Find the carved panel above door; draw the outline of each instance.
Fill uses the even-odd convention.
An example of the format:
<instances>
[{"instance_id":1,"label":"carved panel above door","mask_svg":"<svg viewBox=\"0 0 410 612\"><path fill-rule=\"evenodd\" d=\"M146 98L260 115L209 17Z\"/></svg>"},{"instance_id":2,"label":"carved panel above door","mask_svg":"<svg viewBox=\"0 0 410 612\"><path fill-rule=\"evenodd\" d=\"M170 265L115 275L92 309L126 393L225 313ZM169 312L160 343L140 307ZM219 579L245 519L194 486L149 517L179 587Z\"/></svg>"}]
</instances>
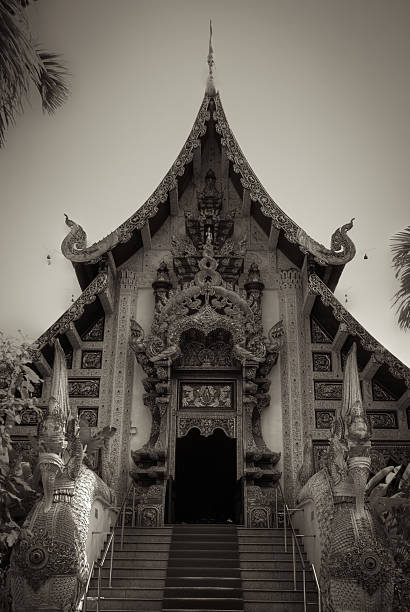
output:
<instances>
[{"instance_id":1,"label":"carved panel above door","mask_svg":"<svg viewBox=\"0 0 410 612\"><path fill-rule=\"evenodd\" d=\"M180 410L234 410L233 384L224 382L183 382L180 389L181 395Z\"/></svg>"}]
</instances>

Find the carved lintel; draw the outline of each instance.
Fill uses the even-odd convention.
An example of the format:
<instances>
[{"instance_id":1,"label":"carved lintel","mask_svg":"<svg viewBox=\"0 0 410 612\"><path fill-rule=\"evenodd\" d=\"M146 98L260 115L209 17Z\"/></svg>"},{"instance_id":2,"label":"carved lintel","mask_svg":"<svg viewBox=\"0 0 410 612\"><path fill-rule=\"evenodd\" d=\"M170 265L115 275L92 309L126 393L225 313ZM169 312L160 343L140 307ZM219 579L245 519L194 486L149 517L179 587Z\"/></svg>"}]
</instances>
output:
<instances>
[{"instance_id":1,"label":"carved lintel","mask_svg":"<svg viewBox=\"0 0 410 612\"><path fill-rule=\"evenodd\" d=\"M341 349L345 342L349 334L349 332L346 324L342 323L340 323L332 344L332 350L337 352Z\"/></svg>"},{"instance_id":2,"label":"carved lintel","mask_svg":"<svg viewBox=\"0 0 410 612\"><path fill-rule=\"evenodd\" d=\"M242 215L244 216L248 216L250 215L251 205L251 200L249 191L245 188L243 192L242 209Z\"/></svg>"},{"instance_id":3,"label":"carved lintel","mask_svg":"<svg viewBox=\"0 0 410 612\"><path fill-rule=\"evenodd\" d=\"M147 222L143 227L141 230L141 235L143 243L143 246L146 251L150 250L152 245L151 234L151 232L148 221Z\"/></svg>"},{"instance_id":4,"label":"carved lintel","mask_svg":"<svg viewBox=\"0 0 410 612\"><path fill-rule=\"evenodd\" d=\"M169 193L170 205L170 209L171 215L176 216L177 216L179 212L178 193L178 188L176 187L172 189L171 189Z\"/></svg>"},{"instance_id":5,"label":"carved lintel","mask_svg":"<svg viewBox=\"0 0 410 612\"><path fill-rule=\"evenodd\" d=\"M82 342L77 330L73 322L71 322L68 328L65 333L73 349L77 349L81 347Z\"/></svg>"},{"instance_id":6,"label":"carved lintel","mask_svg":"<svg viewBox=\"0 0 410 612\"><path fill-rule=\"evenodd\" d=\"M380 366L380 363L374 355L371 355L371 356L365 367L363 369L361 373L361 379L366 381L370 381L376 373Z\"/></svg>"}]
</instances>

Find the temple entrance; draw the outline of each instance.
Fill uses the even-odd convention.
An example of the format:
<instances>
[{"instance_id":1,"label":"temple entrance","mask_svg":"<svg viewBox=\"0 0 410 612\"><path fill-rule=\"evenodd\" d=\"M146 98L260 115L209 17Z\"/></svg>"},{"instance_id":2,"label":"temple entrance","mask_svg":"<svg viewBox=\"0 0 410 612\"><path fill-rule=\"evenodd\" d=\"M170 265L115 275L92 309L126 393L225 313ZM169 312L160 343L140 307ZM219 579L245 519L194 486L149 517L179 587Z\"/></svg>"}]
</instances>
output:
<instances>
[{"instance_id":1,"label":"temple entrance","mask_svg":"<svg viewBox=\"0 0 410 612\"><path fill-rule=\"evenodd\" d=\"M189 431L187 435L177 439L176 444L176 469L173 496L174 521L178 523L212 523L239 522L241 510L241 495L236 478L236 440L229 437L220 429L216 429L212 435L205 437L201 435L198 429L194 428Z\"/></svg>"}]
</instances>

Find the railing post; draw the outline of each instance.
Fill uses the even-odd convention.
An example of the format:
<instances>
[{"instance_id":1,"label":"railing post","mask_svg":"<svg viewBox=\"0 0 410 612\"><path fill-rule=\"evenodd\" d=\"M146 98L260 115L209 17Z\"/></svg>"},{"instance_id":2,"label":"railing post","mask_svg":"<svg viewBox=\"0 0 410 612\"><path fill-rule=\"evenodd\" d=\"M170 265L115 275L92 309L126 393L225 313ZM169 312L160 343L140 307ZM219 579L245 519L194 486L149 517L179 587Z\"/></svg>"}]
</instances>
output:
<instances>
[{"instance_id":1,"label":"railing post","mask_svg":"<svg viewBox=\"0 0 410 612\"><path fill-rule=\"evenodd\" d=\"M275 504L276 522L276 528L280 527L279 526L278 511L278 487L276 487L275 492Z\"/></svg>"},{"instance_id":2,"label":"railing post","mask_svg":"<svg viewBox=\"0 0 410 612\"><path fill-rule=\"evenodd\" d=\"M121 552L123 549L123 541L124 533L125 515L127 502L126 499L123 508L122 516L121 535Z\"/></svg>"},{"instance_id":3,"label":"railing post","mask_svg":"<svg viewBox=\"0 0 410 612\"><path fill-rule=\"evenodd\" d=\"M307 607L306 594L306 572L304 567L302 571L303 581L303 596L304 608L304 612L306 612Z\"/></svg>"},{"instance_id":4,"label":"railing post","mask_svg":"<svg viewBox=\"0 0 410 612\"><path fill-rule=\"evenodd\" d=\"M133 489L132 512L132 527L136 526L135 525L135 494L136 496L135 490L135 486Z\"/></svg>"},{"instance_id":5,"label":"railing post","mask_svg":"<svg viewBox=\"0 0 410 612\"><path fill-rule=\"evenodd\" d=\"M297 589L296 572L295 547L295 539L292 533L292 550L293 570L293 575L294 587L294 591L298 590Z\"/></svg>"},{"instance_id":6,"label":"railing post","mask_svg":"<svg viewBox=\"0 0 410 612\"><path fill-rule=\"evenodd\" d=\"M286 510L286 504L284 503L283 509L284 507L283 513L284 529L285 547L285 552L287 552L287 529Z\"/></svg>"},{"instance_id":7,"label":"railing post","mask_svg":"<svg viewBox=\"0 0 410 612\"><path fill-rule=\"evenodd\" d=\"M109 579L109 583L108 588L112 588L112 577L113 561L114 551L115 533L114 535L111 542L111 549L110 564Z\"/></svg>"},{"instance_id":8,"label":"railing post","mask_svg":"<svg viewBox=\"0 0 410 612\"><path fill-rule=\"evenodd\" d=\"M101 565L99 565L98 571L97 590L97 612L100 612L100 598L101 580Z\"/></svg>"}]
</instances>

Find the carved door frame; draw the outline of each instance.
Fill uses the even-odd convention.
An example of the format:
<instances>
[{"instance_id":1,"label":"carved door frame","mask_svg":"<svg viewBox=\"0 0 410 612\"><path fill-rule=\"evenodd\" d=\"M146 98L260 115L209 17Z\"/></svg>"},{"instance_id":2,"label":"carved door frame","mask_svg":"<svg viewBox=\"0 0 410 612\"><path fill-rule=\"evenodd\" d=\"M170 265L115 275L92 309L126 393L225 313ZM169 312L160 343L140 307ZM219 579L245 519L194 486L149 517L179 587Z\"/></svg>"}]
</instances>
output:
<instances>
[{"instance_id":1,"label":"carved door frame","mask_svg":"<svg viewBox=\"0 0 410 612\"><path fill-rule=\"evenodd\" d=\"M168 441L168 472L175 480L176 448L176 441L178 437L182 437L178 432L181 419L192 419L192 425L185 424L187 434L190 429L198 426L200 420L204 420L204 430L210 431L209 426L209 420L215 420L213 431L218 428L218 420L226 421L221 428L225 434L237 441L236 448L236 468L238 481L244 474L244 438L242 406L242 373L234 370L209 370L175 369L172 377L170 420L168 430L169 434ZM209 382L213 383L226 382L233 385L233 410L219 409L211 410L203 408L199 409L180 409L180 400L181 386L184 382L199 383Z\"/></svg>"}]
</instances>

